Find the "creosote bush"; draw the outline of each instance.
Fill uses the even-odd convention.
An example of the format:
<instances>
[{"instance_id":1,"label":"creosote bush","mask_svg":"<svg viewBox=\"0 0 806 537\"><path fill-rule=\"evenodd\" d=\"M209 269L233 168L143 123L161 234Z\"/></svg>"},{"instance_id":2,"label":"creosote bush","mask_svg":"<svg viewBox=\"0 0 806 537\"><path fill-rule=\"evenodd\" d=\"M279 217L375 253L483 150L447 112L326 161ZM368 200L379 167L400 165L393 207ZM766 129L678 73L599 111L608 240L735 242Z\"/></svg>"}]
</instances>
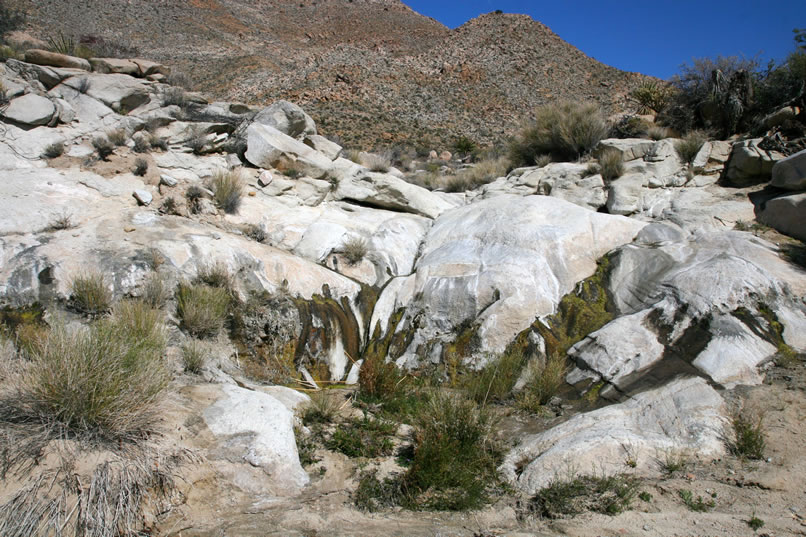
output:
<instances>
[{"instance_id":1,"label":"creosote bush","mask_svg":"<svg viewBox=\"0 0 806 537\"><path fill-rule=\"evenodd\" d=\"M548 154L558 161L568 161L576 159L590 151L608 132L607 123L601 110L598 105L587 103L564 102L542 106L536 110L535 119L532 125L524 129L510 144L510 159L515 166L532 166L538 156Z\"/></svg>"},{"instance_id":2,"label":"creosote bush","mask_svg":"<svg viewBox=\"0 0 806 537\"><path fill-rule=\"evenodd\" d=\"M691 131L684 137L675 143L675 149L682 161L688 164L692 163L703 145L708 139L707 135L700 131Z\"/></svg>"},{"instance_id":3,"label":"creosote bush","mask_svg":"<svg viewBox=\"0 0 806 537\"><path fill-rule=\"evenodd\" d=\"M360 237L352 236L345 240L342 244L340 249L342 254L347 260L350 265L355 265L361 262L368 253L368 244L366 240Z\"/></svg>"},{"instance_id":4,"label":"creosote bush","mask_svg":"<svg viewBox=\"0 0 806 537\"><path fill-rule=\"evenodd\" d=\"M93 316L103 314L110 310L113 302L113 295L108 286L103 275L98 272L90 272L84 275L74 277L70 283L71 292L70 301L71 306L78 311Z\"/></svg>"},{"instance_id":5,"label":"creosote bush","mask_svg":"<svg viewBox=\"0 0 806 537\"><path fill-rule=\"evenodd\" d=\"M236 214L241 204L244 187L240 172L236 171L229 171L219 170L214 173L211 181L210 186L214 194L214 200L217 206L229 214Z\"/></svg>"},{"instance_id":6,"label":"creosote bush","mask_svg":"<svg viewBox=\"0 0 806 537\"><path fill-rule=\"evenodd\" d=\"M46 338L35 344L30 356L31 363L22 376L19 388L19 397L12 408L6 408L3 414L16 416L16 421L59 426L64 432L106 440L138 440L153 431L156 403L169 378L162 362L162 354L165 344L165 334L160 313L137 301L125 301L118 304L111 317L96 322L85 328L71 330L57 322Z\"/></svg>"},{"instance_id":7,"label":"creosote bush","mask_svg":"<svg viewBox=\"0 0 806 537\"><path fill-rule=\"evenodd\" d=\"M177 315L181 322L181 326L190 334L199 338L214 337L219 333L223 326L230 304L230 296L226 289L200 284L188 284L184 283L179 286L177 293Z\"/></svg>"}]
</instances>

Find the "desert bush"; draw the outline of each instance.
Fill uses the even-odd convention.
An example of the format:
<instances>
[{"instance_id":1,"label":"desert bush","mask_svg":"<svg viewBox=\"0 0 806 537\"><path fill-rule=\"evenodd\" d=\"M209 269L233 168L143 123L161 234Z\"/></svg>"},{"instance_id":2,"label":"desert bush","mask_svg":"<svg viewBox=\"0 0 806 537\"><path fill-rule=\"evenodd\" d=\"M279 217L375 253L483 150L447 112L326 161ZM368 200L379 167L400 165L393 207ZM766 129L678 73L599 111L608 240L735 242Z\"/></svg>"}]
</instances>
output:
<instances>
[{"instance_id":1,"label":"desert bush","mask_svg":"<svg viewBox=\"0 0 806 537\"><path fill-rule=\"evenodd\" d=\"M329 439L325 443L325 447L331 450L337 451L351 457L359 457L374 458L392 453L393 445L390 437L394 435L397 427L394 423L376 419L371 419L365 414L363 418L354 418L340 424Z\"/></svg>"},{"instance_id":2,"label":"desert bush","mask_svg":"<svg viewBox=\"0 0 806 537\"><path fill-rule=\"evenodd\" d=\"M458 155L465 156L470 156L474 154L478 149L477 144L471 139L465 136L461 136L457 138L453 145L454 152Z\"/></svg>"},{"instance_id":3,"label":"desert bush","mask_svg":"<svg viewBox=\"0 0 806 537\"><path fill-rule=\"evenodd\" d=\"M501 454L492 437L493 419L487 410L470 400L444 393L435 392L428 400L424 408L414 417L415 439L413 460L403 479L404 487L409 497L406 501L408 507L441 510L463 510L477 508L485 502L488 496L488 487L497 482L496 469Z\"/></svg>"},{"instance_id":4,"label":"desert bush","mask_svg":"<svg viewBox=\"0 0 806 537\"><path fill-rule=\"evenodd\" d=\"M150 142L150 138L141 134L133 137L134 144L133 148L134 152L139 153L148 153L152 147Z\"/></svg>"},{"instance_id":5,"label":"desert bush","mask_svg":"<svg viewBox=\"0 0 806 537\"><path fill-rule=\"evenodd\" d=\"M99 272L89 272L83 275L74 277L70 283L71 294L70 299L70 304L75 310L92 316L106 313L111 309L113 301L113 295L108 286L103 275Z\"/></svg>"},{"instance_id":6,"label":"desert bush","mask_svg":"<svg viewBox=\"0 0 806 537\"><path fill-rule=\"evenodd\" d=\"M179 286L177 294L177 316L181 321L181 326L190 334L199 338L214 337L220 332L228 312L231 298L226 289L200 284L188 284L184 283Z\"/></svg>"},{"instance_id":7,"label":"desert bush","mask_svg":"<svg viewBox=\"0 0 806 537\"><path fill-rule=\"evenodd\" d=\"M19 50L14 47L0 44L0 62L4 62L9 59L24 60L24 54ZM3 95L1 90L0 93L0 107L4 106L2 101Z\"/></svg>"},{"instance_id":8,"label":"desert bush","mask_svg":"<svg viewBox=\"0 0 806 537\"><path fill-rule=\"evenodd\" d=\"M98 155L101 160L107 160L110 155L114 153L114 146L112 142L105 136L98 136L92 139L92 144Z\"/></svg>"},{"instance_id":9,"label":"desert bush","mask_svg":"<svg viewBox=\"0 0 806 537\"><path fill-rule=\"evenodd\" d=\"M622 117L611 126L608 135L609 138L637 138L645 136L650 126L644 119L636 116L627 115Z\"/></svg>"},{"instance_id":10,"label":"desert bush","mask_svg":"<svg viewBox=\"0 0 806 537\"><path fill-rule=\"evenodd\" d=\"M661 471L670 476L686 469L690 462L690 456L686 451L680 450L665 450L656 457L656 463Z\"/></svg>"},{"instance_id":11,"label":"desert bush","mask_svg":"<svg viewBox=\"0 0 806 537\"><path fill-rule=\"evenodd\" d=\"M240 172L236 171L229 171L219 170L214 173L210 183L210 188L214 194L214 200L217 206L229 214L235 214L240 206L244 187Z\"/></svg>"},{"instance_id":12,"label":"desert bush","mask_svg":"<svg viewBox=\"0 0 806 537\"><path fill-rule=\"evenodd\" d=\"M518 403L521 408L534 411L548 403L559 391L563 385L567 367L566 359L558 354L553 354L541 365L532 369L530 377L518 397Z\"/></svg>"},{"instance_id":13,"label":"desert bush","mask_svg":"<svg viewBox=\"0 0 806 537\"><path fill-rule=\"evenodd\" d=\"M647 136L651 139L657 141L670 137L669 130L665 127L654 125L647 130Z\"/></svg>"},{"instance_id":14,"label":"desert bush","mask_svg":"<svg viewBox=\"0 0 806 537\"><path fill-rule=\"evenodd\" d=\"M174 215L178 214L178 206L176 200L172 196L168 196L170 197L165 198L159 209L160 213Z\"/></svg>"},{"instance_id":15,"label":"desert bush","mask_svg":"<svg viewBox=\"0 0 806 537\"><path fill-rule=\"evenodd\" d=\"M512 391L526 363L526 359L521 351L510 351L490 360L489 363L478 372L468 374L462 383L463 390L469 398L481 404L509 399L512 395Z\"/></svg>"},{"instance_id":16,"label":"desert bush","mask_svg":"<svg viewBox=\"0 0 806 537\"><path fill-rule=\"evenodd\" d=\"M182 345L181 349L182 355L182 362L184 371L193 374L201 374L209 353L206 343L197 339L191 339Z\"/></svg>"},{"instance_id":17,"label":"desert bush","mask_svg":"<svg viewBox=\"0 0 806 537\"><path fill-rule=\"evenodd\" d=\"M166 80L166 84L182 88L185 90L192 90L193 86L193 83L190 77L185 73L181 71L176 70L172 70L171 74L167 76Z\"/></svg>"},{"instance_id":18,"label":"desert bush","mask_svg":"<svg viewBox=\"0 0 806 537\"><path fill-rule=\"evenodd\" d=\"M604 181L608 182L622 176L624 172L624 164L622 155L618 150L604 150L598 157L599 171Z\"/></svg>"},{"instance_id":19,"label":"desert bush","mask_svg":"<svg viewBox=\"0 0 806 537\"><path fill-rule=\"evenodd\" d=\"M639 113L644 114L651 112L658 113L665 109L671 101L674 91L672 87L666 83L653 80L645 80L637 87L630 92L630 98L639 105Z\"/></svg>"},{"instance_id":20,"label":"desert bush","mask_svg":"<svg viewBox=\"0 0 806 537\"><path fill-rule=\"evenodd\" d=\"M168 106L175 105L183 107L187 104L187 96L184 89L180 87L167 87L163 94L163 98L162 102L163 106Z\"/></svg>"},{"instance_id":21,"label":"desert bush","mask_svg":"<svg viewBox=\"0 0 806 537\"><path fill-rule=\"evenodd\" d=\"M125 128L118 128L117 129L113 129L106 132L106 137L110 142L116 146L122 146L126 145L128 138L128 134Z\"/></svg>"},{"instance_id":22,"label":"desert bush","mask_svg":"<svg viewBox=\"0 0 806 537\"><path fill-rule=\"evenodd\" d=\"M264 229L259 225L249 223L251 224L246 224L241 228L244 235L253 240L257 242L261 243L265 242L268 237Z\"/></svg>"},{"instance_id":23,"label":"desert bush","mask_svg":"<svg viewBox=\"0 0 806 537\"><path fill-rule=\"evenodd\" d=\"M365 258L368 253L368 244L366 240L360 237L352 236L344 240L340 248L341 253L346 259L350 265L355 265L361 262Z\"/></svg>"},{"instance_id":24,"label":"desert bush","mask_svg":"<svg viewBox=\"0 0 806 537\"><path fill-rule=\"evenodd\" d=\"M0 39L5 34L13 31L19 28L25 21L25 17L24 13L18 10L10 8L2 3L0 3Z\"/></svg>"},{"instance_id":25,"label":"desert bush","mask_svg":"<svg viewBox=\"0 0 806 537\"><path fill-rule=\"evenodd\" d=\"M683 502L690 511L699 512L705 512L709 511L715 507L715 502L711 499L706 499L699 495L695 497L693 493L689 490L679 490L678 493Z\"/></svg>"},{"instance_id":26,"label":"desert bush","mask_svg":"<svg viewBox=\"0 0 806 537\"><path fill-rule=\"evenodd\" d=\"M47 146L43 152L43 157L48 159L52 159L57 158L63 155L65 150L64 143L60 142L55 142Z\"/></svg>"},{"instance_id":27,"label":"desert bush","mask_svg":"<svg viewBox=\"0 0 806 537\"><path fill-rule=\"evenodd\" d=\"M195 128L188 139L186 140L185 145L192 150L195 155L199 155L204 154L207 143L207 134L205 128Z\"/></svg>"},{"instance_id":28,"label":"desert bush","mask_svg":"<svg viewBox=\"0 0 806 537\"><path fill-rule=\"evenodd\" d=\"M386 363L381 357L375 356L371 356L365 360L359 372L359 395L361 398L373 401L382 401L391 399L396 395L400 386L401 375L398 369L394 363Z\"/></svg>"},{"instance_id":29,"label":"desert bush","mask_svg":"<svg viewBox=\"0 0 806 537\"><path fill-rule=\"evenodd\" d=\"M142 300L152 308L159 309L163 307L171 297L172 290L163 276L156 272L153 272L145 279L142 296Z\"/></svg>"},{"instance_id":30,"label":"desert bush","mask_svg":"<svg viewBox=\"0 0 806 537\"><path fill-rule=\"evenodd\" d=\"M148 141L151 147L164 151L168 151L168 140L162 137L155 134L149 134Z\"/></svg>"},{"instance_id":31,"label":"desert bush","mask_svg":"<svg viewBox=\"0 0 806 537\"><path fill-rule=\"evenodd\" d=\"M137 158L135 161L133 170L132 171L135 176L145 176L148 170L149 165L147 160L143 158Z\"/></svg>"},{"instance_id":32,"label":"desert bush","mask_svg":"<svg viewBox=\"0 0 806 537\"><path fill-rule=\"evenodd\" d=\"M200 187L196 185L192 185L188 187L185 194L190 212L195 214L199 212L201 207L201 201L205 195L204 190Z\"/></svg>"},{"instance_id":33,"label":"desert bush","mask_svg":"<svg viewBox=\"0 0 806 537\"><path fill-rule=\"evenodd\" d=\"M602 112L598 105L587 103L564 102L542 106L536 110L535 119L532 125L526 128L510 143L510 159L515 166L528 166L533 164L539 155L549 154L558 161L574 160L588 152L602 139L607 135L608 127Z\"/></svg>"},{"instance_id":34,"label":"desert bush","mask_svg":"<svg viewBox=\"0 0 806 537\"><path fill-rule=\"evenodd\" d=\"M706 134L700 131L695 131L688 132L682 139L675 142L675 149L682 161L688 164L692 163L703 145L708 139Z\"/></svg>"},{"instance_id":35,"label":"desert bush","mask_svg":"<svg viewBox=\"0 0 806 537\"><path fill-rule=\"evenodd\" d=\"M530 508L543 516L549 518L555 518L565 515L576 515L588 511L596 512L609 515L616 515L628 509L638 492L638 480L631 476L621 474L609 476L583 475L574 476L568 479L555 479L546 487L542 489L532 498Z\"/></svg>"},{"instance_id":36,"label":"desert bush","mask_svg":"<svg viewBox=\"0 0 806 537\"><path fill-rule=\"evenodd\" d=\"M749 459L763 459L766 448L766 441L763 422L763 413L752 411L743 407L734 411L731 417L731 434L728 443L729 450L736 456Z\"/></svg>"},{"instance_id":37,"label":"desert bush","mask_svg":"<svg viewBox=\"0 0 806 537\"><path fill-rule=\"evenodd\" d=\"M71 331L57 322L44 341L34 347L30 357L31 363L21 379L19 400L15 403L18 421L55 423L72 434L85 435L108 440L132 440L142 438L153 430L155 405L169 378L162 364L165 336L161 315L138 302L120 302L111 317L95 323L89 327Z\"/></svg>"},{"instance_id":38,"label":"desert bush","mask_svg":"<svg viewBox=\"0 0 806 537\"><path fill-rule=\"evenodd\" d=\"M360 157L361 164L371 171L384 173L388 172L391 165L391 160L389 156L370 153L362 153Z\"/></svg>"},{"instance_id":39,"label":"desert bush","mask_svg":"<svg viewBox=\"0 0 806 537\"><path fill-rule=\"evenodd\" d=\"M65 209L62 212L54 214L51 218L47 230L51 231L55 231L69 229L74 227L72 213Z\"/></svg>"}]
</instances>

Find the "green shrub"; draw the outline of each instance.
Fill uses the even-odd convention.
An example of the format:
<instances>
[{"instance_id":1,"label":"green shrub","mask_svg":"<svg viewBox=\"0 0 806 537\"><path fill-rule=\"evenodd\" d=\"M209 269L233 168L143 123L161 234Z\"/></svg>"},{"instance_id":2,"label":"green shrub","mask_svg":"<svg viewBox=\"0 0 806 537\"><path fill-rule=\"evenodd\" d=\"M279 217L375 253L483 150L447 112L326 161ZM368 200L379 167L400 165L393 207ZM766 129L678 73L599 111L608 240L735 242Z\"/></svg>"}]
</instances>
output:
<instances>
[{"instance_id":1,"label":"green shrub","mask_svg":"<svg viewBox=\"0 0 806 537\"><path fill-rule=\"evenodd\" d=\"M128 139L128 135L127 131L123 128L118 128L107 131L106 136L109 141L116 146L125 146Z\"/></svg>"},{"instance_id":2,"label":"green shrub","mask_svg":"<svg viewBox=\"0 0 806 537\"><path fill-rule=\"evenodd\" d=\"M145 176L148 170L149 165L147 160L143 158L137 158L134 165L133 172L134 176Z\"/></svg>"},{"instance_id":3,"label":"green shrub","mask_svg":"<svg viewBox=\"0 0 806 537\"><path fill-rule=\"evenodd\" d=\"M493 419L486 409L467 399L437 392L430 397L425 406L414 418L415 438L413 461L403 478L403 489L407 491L406 506L410 508L441 510L462 510L478 508L488 499L488 487L497 482L496 468L501 456L492 437Z\"/></svg>"},{"instance_id":4,"label":"green shrub","mask_svg":"<svg viewBox=\"0 0 806 537\"><path fill-rule=\"evenodd\" d=\"M4 62L9 59L14 59L22 61L24 60L24 54L19 50L11 46L5 45L0 45L0 62ZM3 100L4 96L2 91L0 91L0 106L4 106Z\"/></svg>"},{"instance_id":5,"label":"green shrub","mask_svg":"<svg viewBox=\"0 0 806 537\"><path fill-rule=\"evenodd\" d=\"M351 236L343 242L340 249L342 254L350 265L355 265L361 262L365 258L368 253L368 244L366 240L360 237L355 236Z\"/></svg>"},{"instance_id":6,"label":"green shrub","mask_svg":"<svg viewBox=\"0 0 806 537\"><path fill-rule=\"evenodd\" d=\"M665 109L670 102L674 92L673 88L666 83L653 80L645 80L637 87L630 92L631 99L639 105L639 113L644 114L651 112L658 113Z\"/></svg>"},{"instance_id":7,"label":"green shrub","mask_svg":"<svg viewBox=\"0 0 806 537\"><path fill-rule=\"evenodd\" d=\"M392 453L393 445L390 437L395 433L397 426L392 423L370 418L366 415L361 419L355 418L339 425L330 438L325 443L326 448L340 452L350 457L357 457L374 458Z\"/></svg>"},{"instance_id":8,"label":"green shrub","mask_svg":"<svg viewBox=\"0 0 806 537\"><path fill-rule=\"evenodd\" d=\"M209 353L207 345L203 342L197 339L191 339L183 344L181 348L182 356L182 363L185 372L197 375L201 373L206 362Z\"/></svg>"},{"instance_id":9,"label":"green shrub","mask_svg":"<svg viewBox=\"0 0 806 537\"><path fill-rule=\"evenodd\" d=\"M737 456L749 459L763 459L766 448L766 442L763 423L763 414L750 411L744 408L740 408L731 415L732 439L729 443L729 448L732 453Z\"/></svg>"},{"instance_id":10,"label":"green shrub","mask_svg":"<svg viewBox=\"0 0 806 537\"><path fill-rule=\"evenodd\" d=\"M766 524L763 520L757 517L756 517L755 512L753 515L747 522L748 525L752 530L757 531L762 528Z\"/></svg>"},{"instance_id":11,"label":"green shrub","mask_svg":"<svg viewBox=\"0 0 806 537\"><path fill-rule=\"evenodd\" d=\"M622 154L616 150L610 149L602 152L598 158L599 172L605 182L609 182L622 176L624 172L624 164Z\"/></svg>"},{"instance_id":12,"label":"green shrub","mask_svg":"<svg viewBox=\"0 0 806 537\"><path fill-rule=\"evenodd\" d=\"M394 363L386 363L381 357L373 356L366 359L362 365L359 372L359 397L373 401L382 401L392 399L397 393L400 386L401 375L398 369Z\"/></svg>"},{"instance_id":13,"label":"green shrub","mask_svg":"<svg viewBox=\"0 0 806 537\"><path fill-rule=\"evenodd\" d=\"M555 480L548 486L539 491L532 499L530 506L542 516L550 518L555 518L565 515L575 515L588 511L596 512L609 515L616 515L628 509L638 492L638 482L636 478L628 475L621 474L609 476L579 475L567 480Z\"/></svg>"},{"instance_id":14,"label":"green shrub","mask_svg":"<svg viewBox=\"0 0 806 537\"><path fill-rule=\"evenodd\" d=\"M690 459L688 454L684 451L666 450L655 459L660 469L667 475L672 475L677 472L685 470L689 463Z\"/></svg>"},{"instance_id":15,"label":"green shrub","mask_svg":"<svg viewBox=\"0 0 806 537\"><path fill-rule=\"evenodd\" d=\"M180 284L177 294L177 314L183 328L192 335L199 338L212 337L217 335L222 328L230 306L230 296L226 289L201 285Z\"/></svg>"},{"instance_id":16,"label":"green shrub","mask_svg":"<svg viewBox=\"0 0 806 537\"><path fill-rule=\"evenodd\" d=\"M520 351L511 351L503 354L493 359L478 372L469 374L462 384L465 392L469 398L481 404L497 401L503 401L511 397L513 388L527 361Z\"/></svg>"},{"instance_id":17,"label":"green shrub","mask_svg":"<svg viewBox=\"0 0 806 537\"><path fill-rule=\"evenodd\" d=\"M70 301L71 306L78 311L92 316L99 315L108 312L111 308L113 300L113 295L108 286L103 275L98 272L89 272L84 275L73 278L70 283L71 292Z\"/></svg>"},{"instance_id":18,"label":"green shrub","mask_svg":"<svg viewBox=\"0 0 806 537\"><path fill-rule=\"evenodd\" d=\"M92 144L98 155L101 160L106 160L114 151L114 146L112 142L105 136L98 136L92 139Z\"/></svg>"},{"instance_id":19,"label":"green shrub","mask_svg":"<svg viewBox=\"0 0 806 537\"><path fill-rule=\"evenodd\" d=\"M476 143L471 139L465 136L461 136L454 141L453 149L457 155L469 156L476 152L478 148Z\"/></svg>"},{"instance_id":20,"label":"green shrub","mask_svg":"<svg viewBox=\"0 0 806 537\"><path fill-rule=\"evenodd\" d=\"M48 145L43 152L43 156L46 158L51 159L57 158L63 155L65 150L64 143L60 142L56 142Z\"/></svg>"},{"instance_id":21,"label":"green shrub","mask_svg":"<svg viewBox=\"0 0 806 537\"><path fill-rule=\"evenodd\" d=\"M229 214L233 214L237 213L241 203L244 188L243 181L239 172L219 170L213 174L210 187L214 194L214 200L217 206Z\"/></svg>"},{"instance_id":22,"label":"green shrub","mask_svg":"<svg viewBox=\"0 0 806 537\"><path fill-rule=\"evenodd\" d=\"M693 162L703 145L708 139L706 134L700 131L694 131L690 132L683 138L675 143L675 149L682 161L687 164L691 164Z\"/></svg>"},{"instance_id":23,"label":"green shrub","mask_svg":"<svg viewBox=\"0 0 806 537\"><path fill-rule=\"evenodd\" d=\"M522 131L510 144L510 159L515 166L532 166L538 156L548 154L558 161L567 161L576 159L588 152L602 139L607 135L608 129L604 116L598 105L587 103L562 102L543 106L537 109L534 123Z\"/></svg>"},{"instance_id":24,"label":"green shrub","mask_svg":"<svg viewBox=\"0 0 806 537\"><path fill-rule=\"evenodd\" d=\"M680 497L689 510L697 512L704 512L709 511L715 507L715 502L711 499L705 499L701 496L694 497L693 493L689 490L679 490L678 493Z\"/></svg>"},{"instance_id":25,"label":"green shrub","mask_svg":"<svg viewBox=\"0 0 806 537\"><path fill-rule=\"evenodd\" d=\"M169 378L161 359L165 344L165 335L160 314L136 302L121 302L111 317L95 323L88 328L71 331L57 323L46 338L36 345L30 357L31 363L21 382L18 415L32 422L55 423L73 434L92 436L108 440L133 440L142 438L152 431L155 421L155 405Z\"/></svg>"},{"instance_id":26,"label":"green shrub","mask_svg":"<svg viewBox=\"0 0 806 537\"><path fill-rule=\"evenodd\" d=\"M377 471L364 472L360 477L358 486L353 495L353 501L357 508L363 511L374 512L387 508L391 508L399 505L405 497L405 493L402 489L403 484L401 479L389 478L382 481L377 477Z\"/></svg>"}]
</instances>

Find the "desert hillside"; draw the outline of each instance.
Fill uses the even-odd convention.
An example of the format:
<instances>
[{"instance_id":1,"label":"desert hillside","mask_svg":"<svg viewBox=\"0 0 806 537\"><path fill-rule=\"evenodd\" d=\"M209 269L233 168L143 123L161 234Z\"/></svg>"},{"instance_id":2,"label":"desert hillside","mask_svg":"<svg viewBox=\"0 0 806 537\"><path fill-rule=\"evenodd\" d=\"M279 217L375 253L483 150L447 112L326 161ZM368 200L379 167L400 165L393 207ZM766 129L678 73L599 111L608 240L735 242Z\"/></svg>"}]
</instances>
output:
<instances>
[{"instance_id":1,"label":"desert hillside","mask_svg":"<svg viewBox=\"0 0 806 537\"><path fill-rule=\"evenodd\" d=\"M305 107L327 136L337 136L350 146L366 148L403 144L440 149L450 148L457 138L465 135L481 145L500 143L527 120L536 105L560 99L597 101L613 112L624 109L626 93L644 77L598 63L558 37L548 27L526 16L490 13L453 30L416 13L397 0L356 0L294 1L197 0L186 2L161 2L144 0L76 1L11 1L29 13L29 29L40 39L62 34L93 39L100 38L134 47L144 56L167 62L191 76L196 87L218 98L262 105L284 98Z\"/></svg>"}]
</instances>

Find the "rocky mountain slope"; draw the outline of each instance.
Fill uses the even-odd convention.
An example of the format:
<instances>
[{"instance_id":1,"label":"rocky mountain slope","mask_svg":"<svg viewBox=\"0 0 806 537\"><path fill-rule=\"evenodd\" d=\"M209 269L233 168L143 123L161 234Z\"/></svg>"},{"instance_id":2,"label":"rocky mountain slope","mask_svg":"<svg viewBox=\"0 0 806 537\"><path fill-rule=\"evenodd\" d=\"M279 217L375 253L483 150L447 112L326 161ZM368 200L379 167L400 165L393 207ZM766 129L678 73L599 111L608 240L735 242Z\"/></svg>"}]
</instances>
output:
<instances>
[{"instance_id":1,"label":"rocky mountain slope","mask_svg":"<svg viewBox=\"0 0 806 537\"><path fill-rule=\"evenodd\" d=\"M806 151L787 156L761 148L762 139L706 142L689 165L677 154L675 140L611 139L601 141L594 154L619 154L625 173L607 182L588 163L560 162L521 168L464 192L433 191L409 182L398 169L369 167L344 157L343 148L318 134L318 124L299 106L281 100L261 109L182 93L163 82L168 67L144 60L79 60L29 51L25 61L10 59L0 65L5 102L0 109L0 441L0 529L14 535L52 535L53 526L103 536L143 530L162 535L462 535L595 535L744 534L756 516L775 535L804 531L804 444L806 317L804 269L784 249L804 245L754 222L757 216L775 228L800 237L806 197ZM419 449L417 415L389 418L381 404L356 400L359 375L385 363L431 384L427 390L456 393L455 372L472 379L478 369L514 351L524 358L522 374L541 373L512 390L521 393L560 357L556 392L528 408L484 399L500 419L493 435L503 451L488 479L491 504L465 515L382 506L379 514L357 509L366 471L392 479L408 472L404 457ZM167 371L146 436L104 442L103 431L80 436L82 422L25 410L37 400L24 390L42 369L36 358L64 333L110 336L121 304L135 304L150 299L163 339L154 360ZM626 506L552 520L535 506L537 493L579 474L635 484ZM767 414L767 452L749 459L734 448L735 419L752 406ZM367 426L371 420L391 420L381 454L357 455L334 441L338 431ZM199 328L190 317L211 303L189 304L191 288L226 301L216 324ZM94 273L116 307L87 305L77 282ZM322 397L333 400L332 423L322 427L299 418ZM190 345L205 349L201 363L188 367ZM67 385L69 395L85 379L76 374Z\"/></svg>"},{"instance_id":2,"label":"rocky mountain slope","mask_svg":"<svg viewBox=\"0 0 806 537\"><path fill-rule=\"evenodd\" d=\"M327 0L314 2L219 0L167 2L117 0L84 2L34 0L15 3L28 12L31 31L41 38L58 35L92 36L136 46L143 55L169 62L192 77L198 88L219 98L261 105L283 98L302 105L314 117L323 134L339 136L346 144L366 149L403 143L427 149L450 149L457 137L466 136L483 145L501 142L529 118L530 112L537 105L559 99L597 101L613 113L625 108L625 94L643 77L603 65L568 44L542 24L526 16L493 13L479 17L454 30L418 14L396 0Z\"/></svg>"}]
</instances>

